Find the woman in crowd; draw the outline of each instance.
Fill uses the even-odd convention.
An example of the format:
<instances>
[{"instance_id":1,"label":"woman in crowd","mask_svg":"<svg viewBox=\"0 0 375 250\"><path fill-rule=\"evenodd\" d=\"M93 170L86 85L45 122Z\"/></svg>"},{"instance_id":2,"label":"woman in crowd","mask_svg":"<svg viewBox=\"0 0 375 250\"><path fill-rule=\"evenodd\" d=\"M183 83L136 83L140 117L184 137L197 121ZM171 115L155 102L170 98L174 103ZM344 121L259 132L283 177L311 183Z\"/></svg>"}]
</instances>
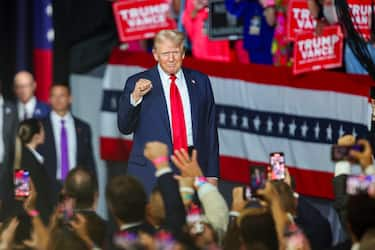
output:
<instances>
[{"instance_id":1,"label":"woman in crowd","mask_svg":"<svg viewBox=\"0 0 375 250\"><path fill-rule=\"evenodd\" d=\"M43 222L47 224L52 207L48 191L49 189L47 173L43 164L43 157L35 150L39 145L44 143L44 130L41 122L36 119L26 119L20 123L17 131L15 163L14 168L26 170L29 172L29 177L33 180L36 191L38 194L38 198L36 202L36 206L41 215ZM14 187L13 180L14 176L12 167L7 174L7 184L6 186L11 197L8 202L4 202L4 211L7 217L18 216L25 213L21 203L22 197L14 197Z\"/></svg>"}]
</instances>

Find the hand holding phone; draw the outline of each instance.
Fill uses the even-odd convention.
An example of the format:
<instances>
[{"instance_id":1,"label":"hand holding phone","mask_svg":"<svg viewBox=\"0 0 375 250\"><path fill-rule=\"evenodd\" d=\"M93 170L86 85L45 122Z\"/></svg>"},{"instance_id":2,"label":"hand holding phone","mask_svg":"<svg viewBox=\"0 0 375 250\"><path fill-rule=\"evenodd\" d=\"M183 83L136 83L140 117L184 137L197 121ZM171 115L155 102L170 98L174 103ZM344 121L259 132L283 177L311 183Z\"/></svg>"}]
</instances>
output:
<instances>
[{"instance_id":1,"label":"hand holding phone","mask_svg":"<svg viewBox=\"0 0 375 250\"><path fill-rule=\"evenodd\" d=\"M359 152L363 152L364 148L363 145L357 144L353 145L332 145L331 152L331 158L333 162L344 161L356 161L350 155L350 151L353 150Z\"/></svg>"},{"instance_id":2,"label":"hand holding phone","mask_svg":"<svg viewBox=\"0 0 375 250\"><path fill-rule=\"evenodd\" d=\"M272 152L274 153L270 153L270 158L269 156L270 161L271 171L271 179L274 180L280 180L284 179L286 175L285 172L285 160L284 153L282 152Z\"/></svg>"},{"instance_id":3,"label":"hand holding phone","mask_svg":"<svg viewBox=\"0 0 375 250\"><path fill-rule=\"evenodd\" d=\"M29 196L30 194L30 174L28 170L22 169L16 169L18 170L14 170L14 180L13 178L14 184L14 194L16 198L25 198Z\"/></svg>"}]
</instances>

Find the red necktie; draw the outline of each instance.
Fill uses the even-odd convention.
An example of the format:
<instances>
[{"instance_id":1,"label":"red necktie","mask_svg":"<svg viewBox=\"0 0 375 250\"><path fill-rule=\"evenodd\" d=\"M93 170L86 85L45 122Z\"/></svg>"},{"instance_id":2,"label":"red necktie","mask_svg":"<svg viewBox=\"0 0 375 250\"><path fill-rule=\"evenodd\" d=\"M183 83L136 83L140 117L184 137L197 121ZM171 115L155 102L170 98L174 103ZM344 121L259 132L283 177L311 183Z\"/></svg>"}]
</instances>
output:
<instances>
[{"instance_id":1,"label":"red necktie","mask_svg":"<svg viewBox=\"0 0 375 250\"><path fill-rule=\"evenodd\" d=\"M186 150L188 149L187 144L187 136L184 116L184 112L181 98L180 93L175 82L177 78L173 73L169 77L171 81L170 90L170 101L172 121L172 126L173 146L174 150L183 148Z\"/></svg>"}]
</instances>

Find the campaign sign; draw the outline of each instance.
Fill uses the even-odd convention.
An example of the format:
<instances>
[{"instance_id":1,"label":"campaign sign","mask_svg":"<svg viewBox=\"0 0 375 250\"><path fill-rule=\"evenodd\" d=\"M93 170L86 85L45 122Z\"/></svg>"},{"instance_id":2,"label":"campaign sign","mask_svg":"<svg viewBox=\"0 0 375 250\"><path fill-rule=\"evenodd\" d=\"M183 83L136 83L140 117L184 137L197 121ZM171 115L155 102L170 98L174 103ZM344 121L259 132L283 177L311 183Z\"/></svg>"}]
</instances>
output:
<instances>
[{"instance_id":1,"label":"campaign sign","mask_svg":"<svg viewBox=\"0 0 375 250\"><path fill-rule=\"evenodd\" d=\"M112 5L120 41L124 42L129 41L153 38L158 31L165 29L176 29L176 22L170 17L170 5L168 0L126 0L124 1L117 1Z\"/></svg>"},{"instance_id":2,"label":"campaign sign","mask_svg":"<svg viewBox=\"0 0 375 250\"><path fill-rule=\"evenodd\" d=\"M371 31L370 30L370 22L372 10L371 8L372 0L347 0L353 24L355 28L365 39L365 40L369 40L370 38Z\"/></svg>"},{"instance_id":3,"label":"campaign sign","mask_svg":"<svg viewBox=\"0 0 375 250\"><path fill-rule=\"evenodd\" d=\"M294 47L294 54L293 73L297 74L310 71L314 71L322 69L328 69L342 66L342 61L343 35L341 29L338 25L334 26L329 26L324 28L321 35L318 36L311 32L302 33L296 34L296 37Z\"/></svg>"},{"instance_id":4,"label":"campaign sign","mask_svg":"<svg viewBox=\"0 0 375 250\"><path fill-rule=\"evenodd\" d=\"M294 41L295 37L297 33L306 32L314 32L316 25L316 21L309 11L308 6L306 0L291 0L288 5L287 24L287 39L293 41Z\"/></svg>"}]
</instances>

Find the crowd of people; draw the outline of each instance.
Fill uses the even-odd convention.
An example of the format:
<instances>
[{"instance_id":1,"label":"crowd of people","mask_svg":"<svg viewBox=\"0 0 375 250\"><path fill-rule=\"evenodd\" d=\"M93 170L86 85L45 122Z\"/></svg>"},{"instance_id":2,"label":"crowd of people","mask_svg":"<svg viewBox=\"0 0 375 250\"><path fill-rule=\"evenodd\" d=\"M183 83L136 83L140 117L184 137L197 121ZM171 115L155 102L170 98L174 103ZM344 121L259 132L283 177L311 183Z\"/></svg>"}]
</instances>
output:
<instances>
[{"instance_id":1,"label":"crowd of people","mask_svg":"<svg viewBox=\"0 0 375 250\"><path fill-rule=\"evenodd\" d=\"M375 168L373 164L372 149L367 140L357 140L349 134L339 138L338 145L349 146L359 143L365 149L361 152L351 151L351 161L343 161L336 163L333 184L335 191L335 207L347 234L347 240L335 246L331 246L332 242L331 231L328 221L307 201L294 192L292 179L287 170L284 180L268 180L264 187L260 188L251 199L244 199L244 187L234 187L232 194L232 202L229 208L218 188L205 179L197 160L197 153L194 149L191 157L184 149L175 151L171 158L172 162L180 170L180 175L175 176L170 166L167 144L159 142L148 142L144 149L144 156L152 162L156 171L157 185L148 199L142 184L132 176L116 176L109 181L106 188L106 198L111 217L110 221L103 220L95 211L98 195L98 186L95 175L85 168L77 167L70 171L65 180L56 206L47 214L51 216L46 219L43 209L46 190L40 189L38 181L32 180L30 196L18 201L24 213L5 218L2 222L0 231L1 239L0 249L182 249L270 249L374 249L375 211L375 193L366 191L349 195L346 191L346 180L350 174L351 163L358 162L362 168L363 174L375 174ZM22 126L29 122L25 121Z\"/></svg>"},{"instance_id":2,"label":"crowd of people","mask_svg":"<svg viewBox=\"0 0 375 250\"><path fill-rule=\"evenodd\" d=\"M230 207L218 187L218 142L215 104L209 78L202 73L181 67L185 54L183 33L167 30L159 32L155 39L153 53L157 66L128 78L119 101L118 118L119 130L124 133L134 133L134 145L128 164L129 168L146 169L153 175L154 182L142 181L130 175L118 175L109 179L105 190L106 204L110 216L106 221L95 212L99 194L92 147L90 126L73 115L70 110L72 100L69 85L53 84L50 90L49 106L38 101L34 95L36 84L31 73L22 71L14 77L14 87L17 103L0 100L1 107L0 174L0 249L149 249L222 249L226 250L321 249L374 249L375 212L375 176L367 188L348 194L347 189L353 164L359 164L364 175L375 175L372 146L368 140L358 140L350 135L342 136L336 144L345 147L361 145L361 151L350 150L350 156L335 163L333 186L335 192L334 205L347 236L346 240L333 246L331 227L326 217L295 191L295 185L287 170L283 178L274 180L271 175L265 183L248 195L245 187L241 186L233 188ZM26 185L27 192L20 196L15 195L15 174L17 170L27 171L30 175ZM195 9L197 16L201 9Z\"/></svg>"},{"instance_id":3,"label":"crowd of people","mask_svg":"<svg viewBox=\"0 0 375 250\"><path fill-rule=\"evenodd\" d=\"M194 148L190 154L185 148L171 151L165 143L154 141L146 143L143 149L143 155L151 164L154 169L156 184L149 196L140 180L128 175L118 175L109 180L105 191L109 220L104 220L95 212L99 194L96 174L90 166L92 160L88 157L78 157L67 171L63 171L63 156L55 154L62 151L63 145L56 144L56 137L47 144L47 136L53 136L53 115L60 117L70 117L73 121L77 119L68 111L71 100L69 89L66 85L55 84L51 89L51 111L42 118L33 118L24 110L23 116L14 115L14 123L16 146L15 151L20 150L20 154L15 153L15 159L9 159L6 165L2 165L1 185L2 199L0 233L0 249L150 249L220 249L229 250L246 249L250 250L297 249L374 249L375 212L375 171L372 148L368 140L357 140L351 135L345 135L338 140L337 145L345 146L361 145L362 151L350 151L350 157L335 164L335 176L333 180L333 187L335 192L334 205L347 236L346 240L333 246L331 226L325 216L295 191L295 185L287 170L284 179L274 181L271 174L265 184L248 197L243 186L235 187L232 192L230 207L215 183L206 178L198 159L198 153ZM30 193L24 197L14 197L13 169L8 169L11 160L15 160L14 167L30 171ZM352 164L361 165L362 174L373 176L369 186L354 193L347 193ZM81 141L79 135L87 128L86 137L90 134L87 124L77 121L71 125L77 126L75 148L85 156L91 148L88 137ZM45 167L49 156L42 147L54 148L55 165L49 161L53 168ZM4 115L9 114L8 107L13 107L16 115L17 107L25 107L21 101L16 105L4 106ZM31 90L35 89L31 74L26 72L21 72L32 84ZM14 150L8 149L8 158L12 158L10 152ZM45 119L51 119L49 126ZM63 131L58 141L62 141ZM15 81L15 90L19 82ZM18 74L14 80L20 79ZM3 122L11 122L3 118Z\"/></svg>"},{"instance_id":4,"label":"crowd of people","mask_svg":"<svg viewBox=\"0 0 375 250\"><path fill-rule=\"evenodd\" d=\"M228 62L236 62L262 64L278 66L291 66L293 63L293 41L289 40L287 34L288 12L289 1L277 0L225 0L225 5L226 11L235 17L239 22L243 24L243 30L242 39L239 40L217 39L210 38L208 25L209 21L209 5L207 0L171 0L172 17L173 15L178 23L178 29L186 34L188 41L185 45L189 54L198 59ZM331 0L306 0L308 8L312 16L315 20L316 25L315 34L321 34L323 28L333 25L341 25L345 22L339 20L335 6L335 1ZM357 53L347 43L343 49L344 67L336 70L354 74L368 74L366 67L362 65ZM375 51L373 41L364 36L364 41L366 41L368 53L374 63ZM130 42L130 49L140 49L139 41ZM369 20L368 25L370 29L371 23ZM347 27L343 27L345 31Z\"/></svg>"},{"instance_id":5,"label":"crowd of people","mask_svg":"<svg viewBox=\"0 0 375 250\"><path fill-rule=\"evenodd\" d=\"M14 199L13 182L13 169L24 169L28 171L35 182L35 188L40 191L40 198L38 204L44 222L48 221L49 213L57 202L62 185L69 171L79 165L84 167L94 174L96 173L92 149L91 129L89 125L73 115L70 110L72 99L69 86L62 84L56 84L51 87L50 92L49 105L38 100L34 95L36 84L32 74L23 70L14 76L14 90L17 98L17 102L5 101L1 98L1 120L2 124L1 137L2 153L0 157L0 219L3 219L22 210L21 204Z\"/></svg>"}]
</instances>

